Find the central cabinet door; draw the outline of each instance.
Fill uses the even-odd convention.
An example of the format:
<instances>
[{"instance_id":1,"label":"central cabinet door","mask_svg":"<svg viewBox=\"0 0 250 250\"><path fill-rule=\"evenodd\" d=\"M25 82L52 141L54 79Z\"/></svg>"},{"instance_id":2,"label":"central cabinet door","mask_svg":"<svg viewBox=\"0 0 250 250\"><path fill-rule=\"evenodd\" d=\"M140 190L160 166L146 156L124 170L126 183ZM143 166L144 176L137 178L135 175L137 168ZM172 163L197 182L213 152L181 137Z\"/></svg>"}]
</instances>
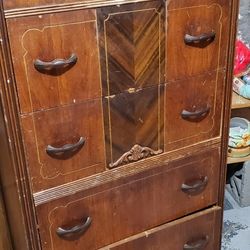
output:
<instances>
[{"instance_id":1,"label":"central cabinet door","mask_svg":"<svg viewBox=\"0 0 250 250\"><path fill-rule=\"evenodd\" d=\"M165 44L165 5L163 1L151 1L149 2L132 4L121 6L116 6L101 8L97 10L97 16L99 33L102 80L104 115L105 119L104 123L105 129L107 166L111 168L151 156L159 154L163 152L163 109L164 92Z\"/></svg>"}]
</instances>

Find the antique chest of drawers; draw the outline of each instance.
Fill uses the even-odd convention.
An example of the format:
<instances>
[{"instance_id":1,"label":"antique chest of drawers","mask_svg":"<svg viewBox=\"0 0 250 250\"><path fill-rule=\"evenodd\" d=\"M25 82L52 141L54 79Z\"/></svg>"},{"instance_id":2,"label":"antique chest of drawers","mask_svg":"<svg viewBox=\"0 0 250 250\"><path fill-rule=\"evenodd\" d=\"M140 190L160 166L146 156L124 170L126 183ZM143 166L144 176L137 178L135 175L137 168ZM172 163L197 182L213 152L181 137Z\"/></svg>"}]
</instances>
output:
<instances>
[{"instance_id":1,"label":"antique chest of drawers","mask_svg":"<svg viewBox=\"0 0 250 250\"><path fill-rule=\"evenodd\" d=\"M140 1L124 0L91 1L79 0L6 0L1 3L1 174L13 241L16 249L77 250L111 249L118 250L139 250L220 249L220 242L227 138L235 32L235 26L238 4L238 0L144 0Z\"/></svg>"}]
</instances>

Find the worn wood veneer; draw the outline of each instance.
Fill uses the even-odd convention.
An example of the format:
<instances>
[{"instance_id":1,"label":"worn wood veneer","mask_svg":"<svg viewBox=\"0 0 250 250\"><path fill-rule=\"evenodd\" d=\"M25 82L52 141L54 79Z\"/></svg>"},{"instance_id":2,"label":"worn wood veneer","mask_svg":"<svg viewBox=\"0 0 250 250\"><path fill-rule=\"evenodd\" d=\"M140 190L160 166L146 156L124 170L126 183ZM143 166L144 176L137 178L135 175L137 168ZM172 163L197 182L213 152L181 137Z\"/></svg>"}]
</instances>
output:
<instances>
[{"instance_id":1,"label":"worn wood veneer","mask_svg":"<svg viewBox=\"0 0 250 250\"><path fill-rule=\"evenodd\" d=\"M158 227L144 232L121 241L106 247L99 249L102 250L132 250L136 249L153 250L166 249L177 250L182 249L185 245L187 248L189 243L192 247L192 245L201 243L203 239L205 249L209 249L214 250L218 248L219 238L218 239L219 231L219 226L217 222L221 219L221 208L216 207L211 209L203 211L176 221Z\"/></svg>"},{"instance_id":2,"label":"worn wood veneer","mask_svg":"<svg viewBox=\"0 0 250 250\"><path fill-rule=\"evenodd\" d=\"M224 68L226 65L228 57L227 56L229 32L229 13L230 1L210 1L170 1L168 7L167 49L168 62L166 66L166 75L167 81L181 79L185 80L189 76L199 75L206 72ZM197 37L210 34L215 33L215 37L210 39L206 39L201 43L188 43L184 41L186 35Z\"/></svg>"},{"instance_id":3,"label":"worn wood veneer","mask_svg":"<svg viewBox=\"0 0 250 250\"><path fill-rule=\"evenodd\" d=\"M183 243L193 237L190 227L195 227L198 232L207 232L211 237L207 249L219 249L221 226L220 208L223 204L228 123L230 112L231 84L238 0L211 0L125 1L105 1L41 0L33 1L7 0L1 2L0 56L1 64L0 84L1 106L0 126L1 138L1 176L12 240L19 249L96 249L110 245L108 249L128 249L133 246L157 247L161 250L165 250L166 244ZM50 159L46 152L48 144L55 149L65 150L79 144L82 134L86 134L86 145L77 148L69 158L60 154ZM68 236L71 229L84 222L89 224L84 234L62 239L63 228ZM182 189L188 190L202 187L197 194L185 194ZM66 66L62 70L52 69L57 63ZM165 244L166 233L174 236ZM92 223L84 220L91 215ZM203 210L210 206L212 210Z\"/></svg>"},{"instance_id":4,"label":"worn wood veneer","mask_svg":"<svg viewBox=\"0 0 250 250\"><path fill-rule=\"evenodd\" d=\"M66 107L51 109L47 111L41 111L31 114L22 116L21 119L25 149L27 156L27 164L32 182L33 192L37 192L46 189L66 183L100 172L104 171L105 167L104 145L101 100L96 99L79 104L71 105ZM49 146L58 149L64 149L68 145L77 145L71 150L66 150L63 152L54 152L47 151ZM78 144L82 137L83 143Z\"/></svg>"},{"instance_id":5,"label":"worn wood veneer","mask_svg":"<svg viewBox=\"0 0 250 250\"><path fill-rule=\"evenodd\" d=\"M166 95L165 102L165 151L176 149L204 140L210 139L221 135L221 123L223 108L223 103L222 101L224 97L223 89L225 85L225 75L224 70L217 70L212 72L187 79L167 83L165 95ZM185 111L201 115L195 116L185 116Z\"/></svg>"},{"instance_id":6,"label":"worn wood veneer","mask_svg":"<svg viewBox=\"0 0 250 250\"><path fill-rule=\"evenodd\" d=\"M19 18L11 19L7 21L11 48L20 106L21 113L27 113L80 102L86 100L101 97L101 91L98 44L96 37L96 19L95 10L84 10L71 13L64 13L30 17L23 17L20 22ZM77 58L77 62L62 69L52 69L40 71L35 68L34 63L37 59L46 62L50 62L59 59L68 59L73 53Z\"/></svg>"},{"instance_id":7,"label":"worn wood veneer","mask_svg":"<svg viewBox=\"0 0 250 250\"><path fill-rule=\"evenodd\" d=\"M37 211L40 231L43 249L94 249L98 249L101 247L173 219L215 204L218 198L218 190L219 152L218 148L211 151L206 151L188 159L184 159L167 164L163 164L152 170L142 172L138 176L134 176L133 179L124 179L119 183L112 182L102 188L99 192L95 192L86 190L87 194L81 193L52 202L41 205L37 207ZM92 218L92 223L85 233L76 237L74 246L70 240L60 238L56 234L57 227L69 228L82 223L88 216ZM207 183L195 192L182 190L183 184L191 185L194 182L204 182L207 177Z\"/></svg>"}]
</instances>

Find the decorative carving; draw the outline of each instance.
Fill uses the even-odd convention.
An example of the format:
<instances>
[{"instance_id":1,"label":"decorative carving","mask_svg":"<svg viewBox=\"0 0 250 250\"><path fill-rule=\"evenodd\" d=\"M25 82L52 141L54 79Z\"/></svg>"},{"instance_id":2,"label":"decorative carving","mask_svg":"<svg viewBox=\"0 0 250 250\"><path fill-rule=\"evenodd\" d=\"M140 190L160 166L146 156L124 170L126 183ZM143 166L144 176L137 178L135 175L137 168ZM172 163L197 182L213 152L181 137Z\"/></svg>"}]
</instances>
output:
<instances>
[{"instance_id":1,"label":"decorative carving","mask_svg":"<svg viewBox=\"0 0 250 250\"><path fill-rule=\"evenodd\" d=\"M123 154L116 162L112 163L109 164L110 168L114 168L120 165L123 165L128 163L137 161L148 157L160 154L164 151L160 149L156 151L148 147L143 147L137 144L131 148L131 150Z\"/></svg>"}]
</instances>

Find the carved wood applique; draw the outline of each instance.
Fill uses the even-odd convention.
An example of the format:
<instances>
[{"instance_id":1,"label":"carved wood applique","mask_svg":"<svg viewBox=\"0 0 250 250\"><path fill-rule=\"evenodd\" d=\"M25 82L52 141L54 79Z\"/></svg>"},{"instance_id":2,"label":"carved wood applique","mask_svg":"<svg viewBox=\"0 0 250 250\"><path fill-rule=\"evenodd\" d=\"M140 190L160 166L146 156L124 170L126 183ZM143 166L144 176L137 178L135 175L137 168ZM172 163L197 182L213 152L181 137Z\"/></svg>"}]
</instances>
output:
<instances>
[{"instance_id":1,"label":"carved wood applique","mask_svg":"<svg viewBox=\"0 0 250 250\"><path fill-rule=\"evenodd\" d=\"M137 144L131 148L131 150L123 154L116 162L112 163L109 164L110 168L112 168L125 164L137 161L148 157L157 155L162 153L164 151L162 150L156 150L156 151L148 147L143 147Z\"/></svg>"}]
</instances>

